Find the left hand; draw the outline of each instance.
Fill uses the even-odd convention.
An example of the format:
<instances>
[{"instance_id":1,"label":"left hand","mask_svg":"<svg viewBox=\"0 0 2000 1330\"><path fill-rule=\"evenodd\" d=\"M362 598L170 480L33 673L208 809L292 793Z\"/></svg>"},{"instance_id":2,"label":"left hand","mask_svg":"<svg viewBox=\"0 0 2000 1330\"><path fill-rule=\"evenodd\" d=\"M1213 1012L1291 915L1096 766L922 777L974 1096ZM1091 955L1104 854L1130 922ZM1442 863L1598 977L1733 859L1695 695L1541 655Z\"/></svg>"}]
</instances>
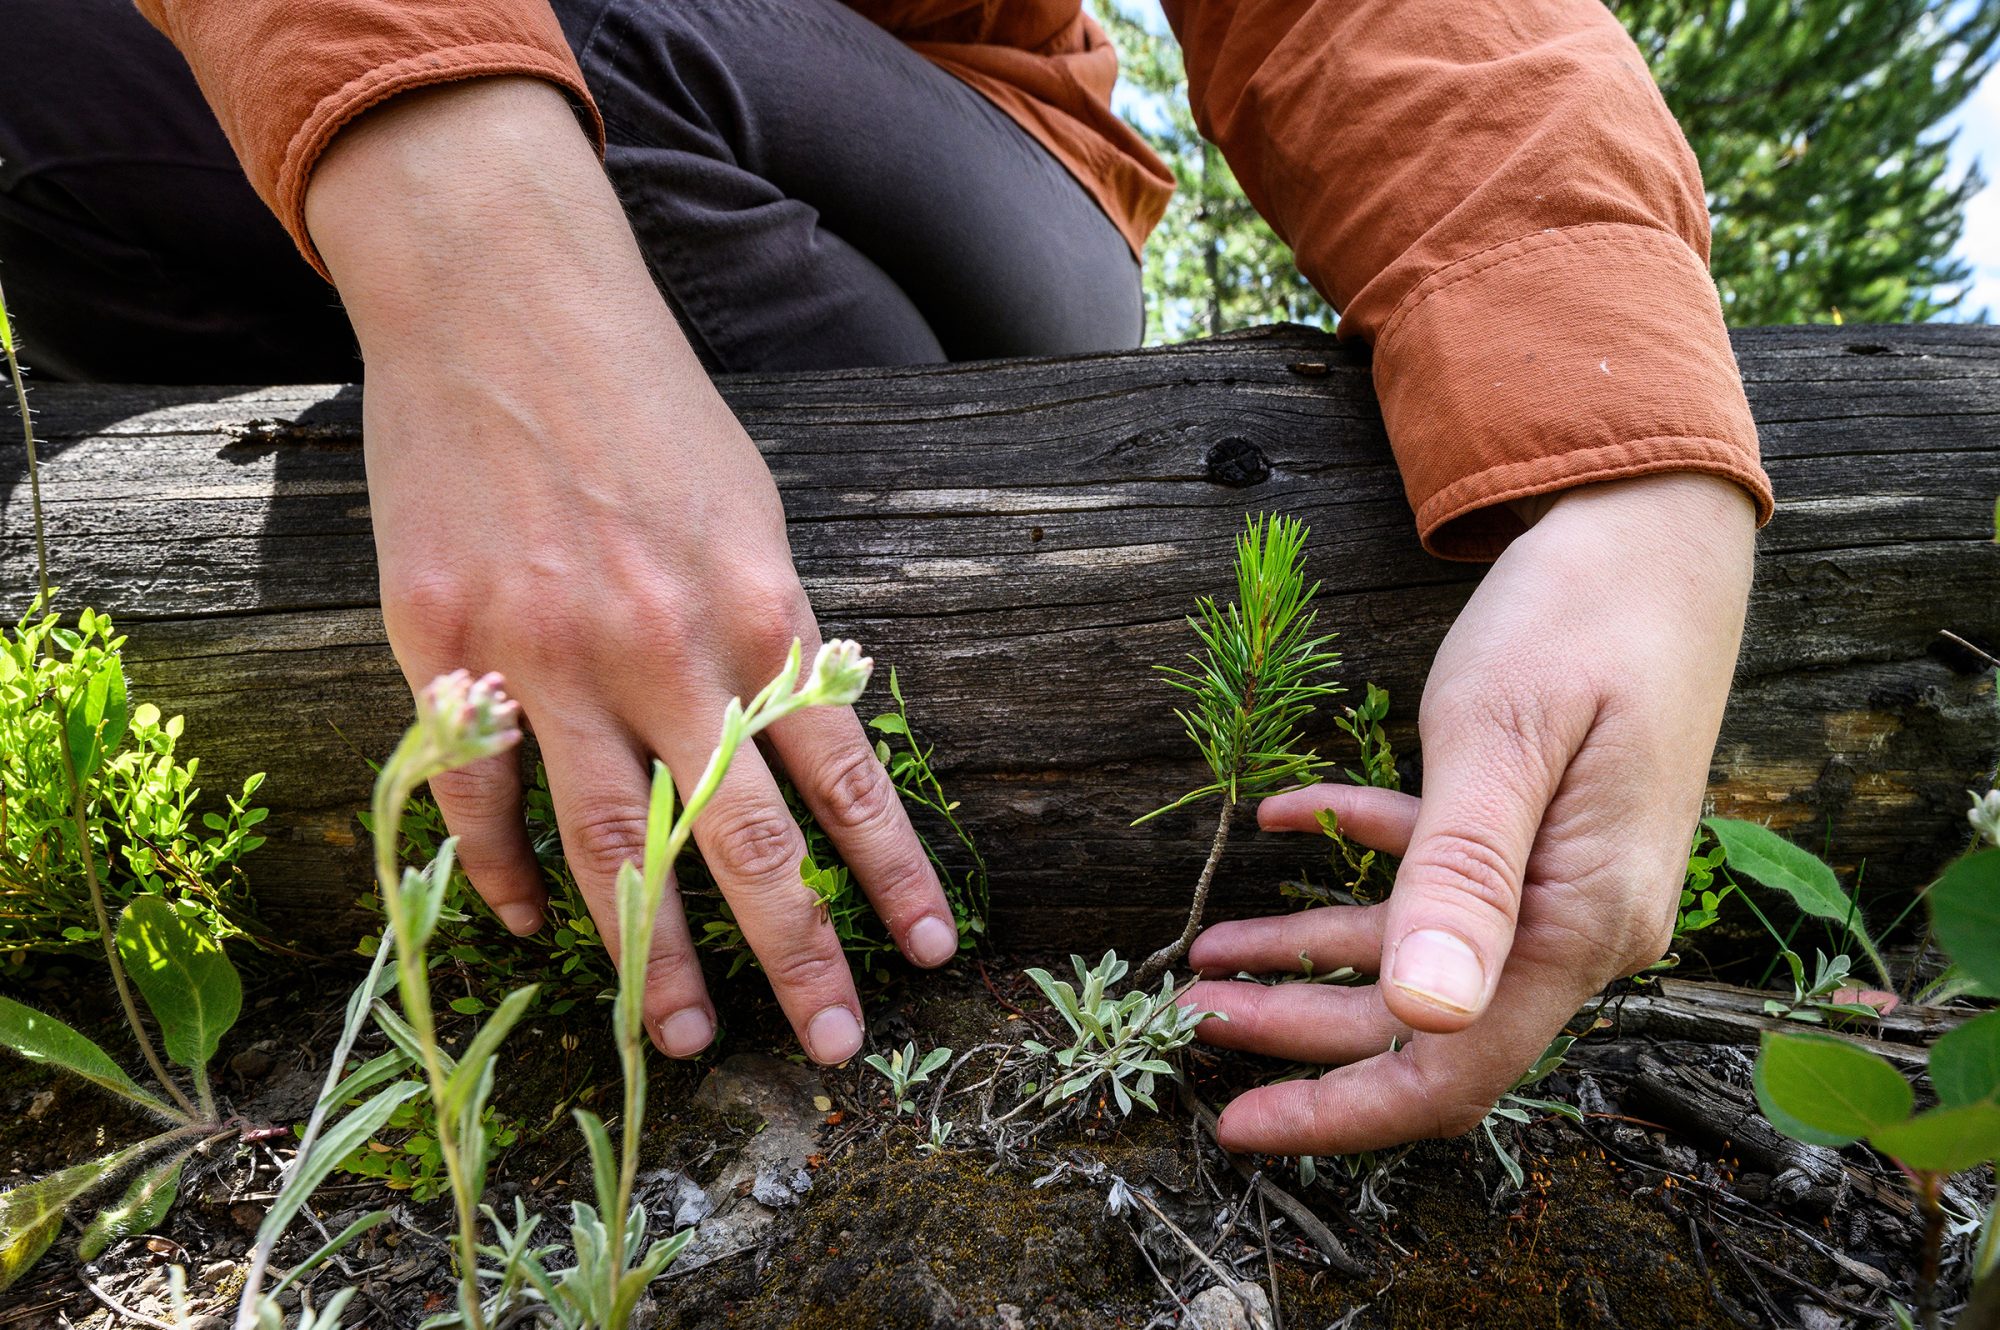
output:
<instances>
[{"instance_id":1,"label":"left hand","mask_svg":"<svg viewBox=\"0 0 2000 1330\"><path fill-rule=\"evenodd\" d=\"M1333 809L1352 838L1403 859L1390 899L1369 907L1331 907L1210 927L1194 942L1189 961L1201 973L1299 973L1302 955L1319 974L1345 965L1379 973L1378 983L1354 987L1202 981L1182 1000L1229 1016L1200 1027L1207 1042L1305 1062L1341 1064L1321 1077L1256 1088L1234 1100L1220 1119L1220 1144L1233 1151L1337 1155L1472 1130L1585 1002L1611 980L1649 966L1670 944L1686 859L1737 654L1752 570L1754 513L1749 498L1729 480L1678 473L1593 485L1562 493L1494 565L1439 648L1419 718L1425 797L1329 783L1270 797L1258 809L1265 830L1316 831L1315 810Z\"/></svg>"}]
</instances>

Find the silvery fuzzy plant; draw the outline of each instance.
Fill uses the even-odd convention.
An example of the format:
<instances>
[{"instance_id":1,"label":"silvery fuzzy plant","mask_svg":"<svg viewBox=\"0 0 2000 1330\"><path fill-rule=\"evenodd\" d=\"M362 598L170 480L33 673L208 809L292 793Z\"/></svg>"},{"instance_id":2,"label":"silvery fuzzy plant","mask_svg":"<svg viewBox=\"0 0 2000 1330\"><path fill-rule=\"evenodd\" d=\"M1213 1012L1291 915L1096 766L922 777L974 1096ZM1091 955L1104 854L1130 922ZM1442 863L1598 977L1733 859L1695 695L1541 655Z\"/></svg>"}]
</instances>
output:
<instances>
[{"instance_id":1,"label":"silvery fuzzy plant","mask_svg":"<svg viewBox=\"0 0 2000 1330\"><path fill-rule=\"evenodd\" d=\"M873 665L851 641L823 645L800 688L801 651L796 641L783 670L747 704L732 699L724 713L721 739L684 806L676 812L674 784L664 764L655 764L643 861L622 866L615 885L620 947L613 1025L624 1081L619 1145L596 1113L575 1111L591 1159L595 1204L575 1202L570 1225L574 1264L551 1270L552 1247L533 1243L542 1220L516 1202L511 1223L480 1202L490 1149L481 1117L493 1084L498 1047L534 998L532 985L509 994L454 1059L437 1045L425 953L452 870L455 841L447 840L426 869L398 868L396 844L403 810L416 787L442 772L506 750L519 739L516 705L505 697L497 675L475 680L461 672L438 679L418 697L418 719L380 771L373 804L377 873L389 924L364 981L352 997L324 1089L277 1200L259 1233L238 1314L237 1330L277 1330L284 1322L274 1296L382 1217L379 1213L356 1221L266 1294L260 1290L276 1240L321 1179L378 1130L400 1103L428 1089L457 1222L459 1306L424 1323L478 1330L504 1323L529 1308L568 1330L623 1330L642 1294L692 1238L692 1230L648 1243L646 1210L633 1200L647 1085L642 1005L646 958L669 872L742 745L775 721L809 706L851 706L865 690ZM369 1013L391 1041L391 1051L340 1075ZM313 1330L338 1330L338 1294L312 1321ZM372 1091L374 1096L320 1134L333 1108ZM381 1002L392 957L402 1013ZM482 1214L496 1240L478 1241Z\"/></svg>"},{"instance_id":2,"label":"silvery fuzzy plant","mask_svg":"<svg viewBox=\"0 0 2000 1330\"><path fill-rule=\"evenodd\" d=\"M1163 978L1158 994L1136 986L1119 998L1109 992L1124 977L1130 966L1113 952L1107 953L1096 966L1087 966L1079 955L1070 957L1078 982L1076 987L1037 967L1025 971L1072 1030L1075 1040L1068 1048L1053 1049L1033 1039L1022 1042L1028 1052L1053 1058L1057 1079L1041 1100L1044 1108L1075 1098L1104 1081L1120 1114L1130 1116L1135 1103L1157 1112L1153 1094L1156 1076L1174 1074L1165 1056L1193 1041L1197 1025L1220 1014L1182 1006L1171 976Z\"/></svg>"},{"instance_id":3,"label":"silvery fuzzy plant","mask_svg":"<svg viewBox=\"0 0 2000 1330\"><path fill-rule=\"evenodd\" d=\"M1211 779L1201 787L1138 819L1134 825L1214 796L1221 801L1210 851L1196 882L1187 921L1179 937L1150 956L1133 977L1133 987L1146 988L1183 957L1199 930L1209 889L1228 842L1232 821L1242 800L1316 781L1325 763L1303 745L1302 727L1318 700L1341 691L1323 676L1340 661L1327 647L1332 635L1313 635L1317 612L1310 606L1319 584L1305 584L1304 547L1309 528L1294 518L1273 516L1250 518L1235 544L1237 599L1225 607L1204 596L1188 621L1202 649L1188 656L1190 667L1158 666L1172 687L1188 695L1189 703L1175 712L1208 766Z\"/></svg>"},{"instance_id":4,"label":"silvery fuzzy plant","mask_svg":"<svg viewBox=\"0 0 2000 1330\"><path fill-rule=\"evenodd\" d=\"M52 688L32 705L48 707L70 808L70 824L105 960L126 1023L153 1082L144 1086L99 1044L52 1016L0 997L0 1044L29 1060L78 1077L126 1100L155 1120L161 1130L145 1139L0 1194L0 1290L15 1282L52 1245L68 1212L122 1177L130 1179L124 1194L87 1224L78 1254L91 1261L113 1241L155 1225L175 1200L185 1165L194 1152L240 1135L251 1125L220 1106L207 1067L241 1008L241 980L212 932L200 925L197 908L152 894L132 899L112 926L91 833L91 781L124 743L132 720L121 663L110 653L73 688ZM39 591L31 618L51 602L35 440L11 322L0 295L0 343L21 421L31 488ZM82 638L58 627L41 639L51 661L59 644L82 655ZM165 1061L140 1010L141 998L158 1025ZM168 1066L169 1061L186 1074L192 1092Z\"/></svg>"}]
</instances>

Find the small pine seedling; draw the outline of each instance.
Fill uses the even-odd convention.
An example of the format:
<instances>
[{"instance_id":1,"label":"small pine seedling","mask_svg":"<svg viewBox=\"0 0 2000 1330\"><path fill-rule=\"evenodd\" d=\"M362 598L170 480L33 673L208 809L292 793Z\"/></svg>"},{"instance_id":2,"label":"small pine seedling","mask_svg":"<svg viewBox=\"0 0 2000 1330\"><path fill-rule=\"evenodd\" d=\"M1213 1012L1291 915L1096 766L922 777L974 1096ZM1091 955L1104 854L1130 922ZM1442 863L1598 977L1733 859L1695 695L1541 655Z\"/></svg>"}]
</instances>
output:
<instances>
[{"instance_id":1,"label":"small pine seedling","mask_svg":"<svg viewBox=\"0 0 2000 1330\"><path fill-rule=\"evenodd\" d=\"M1319 699L1340 691L1324 675L1339 663L1338 653L1327 649L1333 635L1314 635L1316 611L1310 606L1319 584L1304 581L1304 545L1309 529L1295 518L1252 517L1236 542L1237 599L1225 607L1204 596L1188 621L1202 648L1188 657L1191 667L1159 666L1171 685L1192 699L1176 713L1209 767L1210 782L1137 820L1135 824L1217 795L1222 801L1210 852L1197 881L1187 922L1180 937L1148 958L1134 977L1135 986L1144 987L1184 956L1199 929L1209 888L1226 847L1233 817L1242 799L1316 781L1325 763L1303 745L1302 727Z\"/></svg>"}]
</instances>

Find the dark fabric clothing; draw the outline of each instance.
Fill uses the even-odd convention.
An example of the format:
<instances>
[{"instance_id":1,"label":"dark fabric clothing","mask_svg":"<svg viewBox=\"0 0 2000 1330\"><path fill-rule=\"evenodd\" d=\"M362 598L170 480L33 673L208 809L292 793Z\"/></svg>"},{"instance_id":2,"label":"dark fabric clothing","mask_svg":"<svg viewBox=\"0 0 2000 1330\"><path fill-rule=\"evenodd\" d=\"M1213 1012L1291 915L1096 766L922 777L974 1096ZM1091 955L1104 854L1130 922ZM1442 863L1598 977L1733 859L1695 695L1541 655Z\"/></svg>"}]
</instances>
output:
<instances>
[{"instance_id":1,"label":"dark fabric clothing","mask_svg":"<svg viewBox=\"0 0 2000 1330\"><path fill-rule=\"evenodd\" d=\"M1138 266L1118 229L1059 162L987 99L834 0L562 0L556 10L605 121L607 167L656 275L711 363L734 369L801 369L1091 351L1136 346L1144 329Z\"/></svg>"},{"instance_id":2,"label":"dark fabric clothing","mask_svg":"<svg viewBox=\"0 0 2000 1330\"><path fill-rule=\"evenodd\" d=\"M608 127L607 167L655 276L709 367L729 371L811 369L1110 349L1137 345L1143 325L1138 267L1122 234L1061 163L988 100L832 0L567 0L556 9ZM37 372L48 377L146 382L332 381L356 377L360 367L338 298L308 267L250 186L178 52L124 0L0 0L0 274Z\"/></svg>"}]
</instances>

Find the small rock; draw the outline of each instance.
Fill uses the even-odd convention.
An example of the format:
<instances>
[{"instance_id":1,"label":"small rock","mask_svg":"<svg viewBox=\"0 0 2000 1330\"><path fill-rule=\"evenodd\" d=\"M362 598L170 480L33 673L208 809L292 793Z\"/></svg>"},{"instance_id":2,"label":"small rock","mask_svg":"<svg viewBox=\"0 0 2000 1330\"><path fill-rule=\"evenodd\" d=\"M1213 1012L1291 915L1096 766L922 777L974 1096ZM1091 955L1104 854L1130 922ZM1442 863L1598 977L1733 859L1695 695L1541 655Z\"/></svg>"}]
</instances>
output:
<instances>
[{"instance_id":1,"label":"small rock","mask_svg":"<svg viewBox=\"0 0 2000 1330\"><path fill-rule=\"evenodd\" d=\"M1228 1284L1217 1284L1201 1291L1189 1303L1186 1325L1204 1330L1271 1330L1273 1322L1268 1295L1261 1285L1245 1281Z\"/></svg>"},{"instance_id":2,"label":"small rock","mask_svg":"<svg viewBox=\"0 0 2000 1330\"><path fill-rule=\"evenodd\" d=\"M25 1111L25 1117L29 1120L40 1120L54 1105L56 1096L54 1090L44 1089L34 1095Z\"/></svg>"},{"instance_id":3,"label":"small rock","mask_svg":"<svg viewBox=\"0 0 2000 1330\"><path fill-rule=\"evenodd\" d=\"M993 1330L1027 1330L1021 1307L1015 1304L1001 1303L996 1305L994 1318L992 1322Z\"/></svg>"},{"instance_id":4,"label":"small rock","mask_svg":"<svg viewBox=\"0 0 2000 1330\"><path fill-rule=\"evenodd\" d=\"M232 1222L245 1232L254 1233L262 1224L265 1214L264 1208L256 1203L244 1201L230 1205L229 1212Z\"/></svg>"},{"instance_id":5,"label":"small rock","mask_svg":"<svg viewBox=\"0 0 2000 1330\"><path fill-rule=\"evenodd\" d=\"M766 1164L759 1167L750 1189L750 1196L761 1204L776 1208L795 1204L810 1189L812 1181L810 1174L802 1169L792 1170L788 1173L779 1167Z\"/></svg>"},{"instance_id":6,"label":"small rock","mask_svg":"<svg viewBox=\"0 0 2000 1330\"><path fill-rule=\"evenodd\" d=\"M258 1080L269 1074L275 1064L275 1059L267 1052L254 1048L237 1053L231 1058L229 1064L231 1071L245 1080Z\"/></svg>"}]
</instances>

